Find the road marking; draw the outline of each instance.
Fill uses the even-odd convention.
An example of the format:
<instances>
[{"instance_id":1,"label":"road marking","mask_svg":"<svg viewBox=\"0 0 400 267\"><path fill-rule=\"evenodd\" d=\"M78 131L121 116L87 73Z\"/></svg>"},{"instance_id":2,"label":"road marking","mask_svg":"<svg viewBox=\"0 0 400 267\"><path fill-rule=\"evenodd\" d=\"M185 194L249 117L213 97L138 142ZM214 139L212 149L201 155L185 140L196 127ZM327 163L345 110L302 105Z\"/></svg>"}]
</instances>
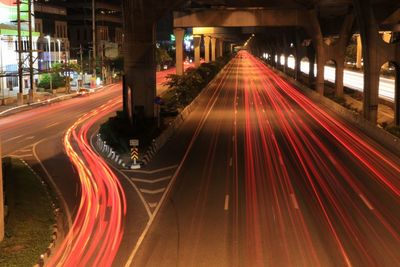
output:
<instances>
[{"instance_id":1,"label":"road marking","mask_svg":"<svg viewBox=\"0 0 400 267\"><path fill-rule=\"evenodd\" d=\"M31 137L26 137L26 138L16 143L21 143L28 140L32 140L36 137L33 136L29 136Z\"/></svg>"},{"instance_id":2,"label":"road marking","mask_svg":"<svg viewBox=\"0 0 400 267\"><path fill-rule=\"evenodd\" d=\"M224 209L226 212L229 208L229 196L230 195L226 194L225 199Z\"/></svg>"},{"instance_id":3,"label":"road marking","mask_svg":"<svg viewBox=\"0 0 400 267\"><path fill-rule=\"evenodd\" d=\"M41 140L33 145L32 150L33 153L35 158L44 172L48 179L48 180L53 188L55 189L56 193L61 201L63 207L63 211L64 211L67 217L68 228L71 229L72 223L72 217L66 201L60 189L55 182L47 169L39 158L38 154L36 153L36 149L39 144L45 141L50 138L46 138Z\"/></svg>"},{"instance_id":4,"label":"road marking","mask_svg":"<svg viewBox=\"0 0 400 267\"><path fill-rule=\"evenodd\" d=\"M173 177L171 176L166 176L158 179L152 180L148 179L132 178L131 179L132 181L137 182L147 183L152 184L160 182L171 179Z\"/></svg>"},{"instance_id":5,"label":"road marking","mask_svg":"<svg viewBox=\"0 0 400 267\"><path fill-rule=\"evenodd\" d=\"M141 187L140 191L143 193L150 194L157 194L162 193L164 192L166 188L154 189L156 190L142 189Z\"/></svg>"},{"instance_id":6,"label":"road marking","mask_svg":"<svg viewBox=\"0 0 400 267\"><path fill-rule=\"evenodd\" d=\"M235 136L232 137L232 142L236 141L235 140Z\"/></svg>"},{"instance_id":7,"label":"road marking","mask_svg":"<svg viewBox=\"0 0 400 267\"><path fill-rule=\"evenodd\" d=\"M299 210L298 202L297 201L295 194L291 193L290 195L293 205L295 209Z\"/></svg>"},{"instance_id":8,"label":"road marking","mask_svg":"<svg viewBox=\"0 0 400 267\"><path fill-rule=\"evenodd\" d=\"M14 155L19 158L33 157L33 154L22 154L18 155Z\"/></svg>"},{"instance_id":9,"label":"road marking","mask_svg":"<svg viewBox=\"0 0 400 267\"><path fill-rule=\"evenodd\" d=\"M233 163L233 161L232 156L230 159L229 166L232 167Z\"/></svg>"},{"instance_id":10,"label":"road marking","mask_svg":"<svg viewBox=\"0 0 400 267\"><path fill-rule=\"evenodd\" d=\"M162 168L148 171L144 170L123 170L126 172L143 173L146 174L152 174L164 171L173 169L179 166L177 165L173 165L171 166Z\"/></svg>"},{"instance_id":11,"label":"road marking","mask_svg":"<svg viewBox=\"0 0 400 267\"><path fill-rule=\"evenodd\" d=\"M45 127L47 129L57 125L61 123L60 122L56 122L56 123L51 124Z\"/></svg>"},{"instance_id":12,"label":"road marking","mask_svg":"<svg viewBox=\"0 0 400 267\"><path fill-rule=\"evenodd\" d=\"M20 135L6 140L4 140L4 143L12 141L17 139L21 137L23 137L23 135Z\"/></svg>"},{"instance_id":13,"label":"road marking","mask_svg":"<svg viewBox=\"0 0 400 267\"><path fill-rule=\"evenodd\" d=\"M373 206L371 205L369 201L365 198L363 194L359 194L360 197L365 204L370 210L374 210Z\"/></svg>"},{"instance_id":14,"label":"road marking","mask_svg":"<svg viewBox=\"0 0 400 267\"><path fill-rule=\"evenodd\" d=\"M156 202L151 202L153 203L148 203L148 204L150 208L154 208L157 207L158 203Z\"/></svg>"}]
</instances>

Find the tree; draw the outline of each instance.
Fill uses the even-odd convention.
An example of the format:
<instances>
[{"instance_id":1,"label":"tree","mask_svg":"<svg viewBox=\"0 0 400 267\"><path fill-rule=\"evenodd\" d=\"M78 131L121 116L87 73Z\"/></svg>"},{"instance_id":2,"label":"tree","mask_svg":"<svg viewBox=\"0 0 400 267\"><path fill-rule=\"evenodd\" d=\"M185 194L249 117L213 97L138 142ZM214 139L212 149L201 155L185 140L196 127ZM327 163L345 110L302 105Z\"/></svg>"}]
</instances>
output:
<instances>
[{"instance_id":1,"label":"tree","mask_svg":"<svg viewBox=\"0 0 400 267\"><path fill-rule=\"evenodd\" d=\"M163 48L160 47L156 49L156 62L158 66L164 65L164 64L172 61L172 59L170 55L169 56L168 51Z\"/></svg>"}]
</instances>

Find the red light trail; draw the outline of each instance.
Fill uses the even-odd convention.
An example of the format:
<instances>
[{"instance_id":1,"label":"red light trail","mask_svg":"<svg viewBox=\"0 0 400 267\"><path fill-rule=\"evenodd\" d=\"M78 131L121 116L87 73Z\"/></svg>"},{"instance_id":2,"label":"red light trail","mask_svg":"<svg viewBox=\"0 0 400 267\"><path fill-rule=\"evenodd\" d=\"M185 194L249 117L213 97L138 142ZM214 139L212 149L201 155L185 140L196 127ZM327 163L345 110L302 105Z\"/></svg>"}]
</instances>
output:
<instances>
[{"instance_id":1,"label":"red light trail","mask_svg":"<svg viewBox=\"0 0 400 267\"><path fill-rule=\"evenodd\" d=\"M98 120L121 106L121 100L112 100L106 104L84 115L69 128L64 139L64 147L68 156L78 172L81 183L81 201L73 225L59 249L57 250L55 255L51 257L48 266L111 266L115 256L119 248L123 233L124 218L126 213L126 201L124 192L118 179L102 157L92 150L89 140L88 131Z\"/></svg>"},{"instance_id":2,"label":"red light trail","mask_svg":"<svg viewBox=\"0 0 400 267\"><path fill-rule=\"evenodd\" d=\"M385 152L373 141L333 117L294 88L254 57L245 52L241 52L241 56L251 69L252 75L245 77L243 86L245 117L245 163L247 259L251 266L260 266L277 258L281 260L279 266L326 266L327 262L322 260L321 253L315 232L315 227L304 217L319 214L319 222L325 229L323 239L336 256L335 261L341 266L375 266L384 259L383 254L371 255L371 251L385 250L386 260L400 266L399 247L400 249L399 218L379 201L367 183L374 183L384 190L387 199L396 207L400 207L400 165ZM263 216L276 218L276 225L260 225ZM358 167L357 171L348 168L349 162ZM339 158L337 153L350 155L353 157ZM279 243L280 249L275 248L274 240ZM315 124L319 124L319 129L315 129Z\"/></svg>"}]
</instances>

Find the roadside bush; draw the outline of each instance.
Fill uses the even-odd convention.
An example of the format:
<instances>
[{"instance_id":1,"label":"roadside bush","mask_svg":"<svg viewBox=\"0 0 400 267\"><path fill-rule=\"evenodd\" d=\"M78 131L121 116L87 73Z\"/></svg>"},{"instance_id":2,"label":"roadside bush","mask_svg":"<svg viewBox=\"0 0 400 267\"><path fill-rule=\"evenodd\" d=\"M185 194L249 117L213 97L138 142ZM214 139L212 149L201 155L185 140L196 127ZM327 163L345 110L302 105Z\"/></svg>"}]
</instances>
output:
<instances>
[{"instance_id":1,"label":"roadside bush","mask_svg":"<svg viewBox=\"0 0 400 267\"><path fill-rule=\"evenodd\" d=\"M65 86L65 79L58 73L53 73L51 74L52 82L52 88L55 89ZM42 74L40 77L40 81L38 85L38 86L45 89L50 89L50 74L49 74L45 73L47 74Z\"/></svg>"}]
</instances>

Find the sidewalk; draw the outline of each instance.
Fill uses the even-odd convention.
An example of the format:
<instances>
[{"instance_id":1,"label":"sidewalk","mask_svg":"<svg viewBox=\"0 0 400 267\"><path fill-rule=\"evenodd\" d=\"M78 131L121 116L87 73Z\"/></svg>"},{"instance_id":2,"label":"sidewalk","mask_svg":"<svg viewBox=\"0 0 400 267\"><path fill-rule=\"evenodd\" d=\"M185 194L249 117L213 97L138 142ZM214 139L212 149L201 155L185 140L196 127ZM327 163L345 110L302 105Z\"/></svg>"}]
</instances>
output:
<instances>
[{"instance_id":1,"label":"sidewalk","mask_svg":"<svg viewBox=\"0 0 400 267\"><path fill-rule=\"evenodd\" d=\"M17 105L17 101L16 96L11 103L6 105L0 105L0 118L2 117L11 115L22 111L31 109L39 106L48 104L56 101L60 101L72 98L78 96L76 91L72 91L68 94L65 92L53 94L48 92L36 92L35 97L35 102L31 103L28 103L28 95L24 95L24 104L20 106ZM104 87L105 86L101 86L94 88L94 92Z\"/></svg>"}]
</instances>

